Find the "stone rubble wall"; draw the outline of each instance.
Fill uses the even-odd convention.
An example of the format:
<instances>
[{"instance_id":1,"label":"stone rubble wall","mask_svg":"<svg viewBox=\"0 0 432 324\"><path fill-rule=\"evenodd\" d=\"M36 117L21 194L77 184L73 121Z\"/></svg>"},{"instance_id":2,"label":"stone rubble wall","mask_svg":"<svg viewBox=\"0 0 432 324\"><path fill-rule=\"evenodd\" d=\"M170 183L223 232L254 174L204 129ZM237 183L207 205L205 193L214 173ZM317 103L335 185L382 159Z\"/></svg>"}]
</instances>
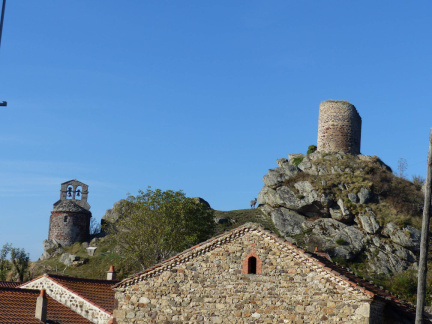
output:
<instances>
[{"instance_id":1,"label":"stone rubble wall","mask_svg":"<svg viewBox=\"0 0 432 324\"><path fill-rule=\"evenodd\" d=\"M360 154L361 134L361 128L362 120L355 107L350 103L342 101L325 101L320 104L319 111L318 139L317 144L317 150L324 152L336 152L338 151L353 154Z\"/></svg>"},{"instance_id":2,"label":"stone rubble wall","mask_svg":"<svg viewBox=\"0 0 432 324\"><path fill-rule=\"evenodd\" d=\"M277 323L370 323L370 308L372 297L349 284L303 254L284 248L285 244L280 244L267 237L263 237L253 232L249 232L244 235L203 254L197 256L175 267L126 287L115 289L119 307L113 313L118 324L129 323ZM262 264L262 274L242 274L242 262L252 251L252 242L256 243L255 252Z\"/></svg>"},{"instance_id":3,"label":"stone rubble wall","mask_svg":"<svg viewBox=\"0 0 432 324\"><path fill-rule=\"evenodd\" d=\"M69 246L79 241L83 241L87 240L89 236L89 232L90 216L89 214L58 211L52 211L50 219L49 232L49 239L54 240L59 243L63 246Z\"/></svg>"},{"instance_id":4,"label":"stone rubble wall","mask_svg":"<svg viewBox=\"0 0 432 324\"><path fill-rule=\"evenodd\" d=\"M103 311L88 301L74 294L68 290L45 277L41 277L41 278L30 282L20 288L29 289L36 289L38 290L45 289L47 294L52 298L69 308L75 312L96 324L104 324L108 322L112 316L108 313Z\"/></svg>"}]
</instances>

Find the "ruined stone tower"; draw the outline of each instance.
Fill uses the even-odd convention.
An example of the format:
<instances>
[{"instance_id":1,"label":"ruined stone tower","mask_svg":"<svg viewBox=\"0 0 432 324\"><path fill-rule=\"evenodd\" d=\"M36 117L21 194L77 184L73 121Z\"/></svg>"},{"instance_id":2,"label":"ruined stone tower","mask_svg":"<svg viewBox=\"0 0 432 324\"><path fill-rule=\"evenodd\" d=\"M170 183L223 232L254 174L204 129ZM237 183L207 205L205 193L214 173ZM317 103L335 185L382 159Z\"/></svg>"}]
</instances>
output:
<instances>
[{"instance_id":1,"label":"ruined stone tower","mask_svg":"<svg viewBox=\"0 0 432 324\"><path fill-rule=\"evenodd\" d=\"M361 126L362 120L355 107L355 106L346 101L339 101L329 100L321 103L319 109L319 116L318 135L317 150L324 152L341 152L355 154L360 154L361 132Z\"/></svg>"},{"instance_id":2,"label":"ruined stone tower","mask_svg":"<svg viewBox=\"0 0 432 324\"><path fill-rule=\"evenodd\" d=\"M54 207L51 213L49 229L49 240L55 240L63 246L69 246L78 241L84 241L88 239L89 235L90 218L91 218L90 206L87 201L88 193L88 186L80 181L75 180L71 180L61 184L60 196L60 200L54 203Z\"/></svg>"}]
</instances>

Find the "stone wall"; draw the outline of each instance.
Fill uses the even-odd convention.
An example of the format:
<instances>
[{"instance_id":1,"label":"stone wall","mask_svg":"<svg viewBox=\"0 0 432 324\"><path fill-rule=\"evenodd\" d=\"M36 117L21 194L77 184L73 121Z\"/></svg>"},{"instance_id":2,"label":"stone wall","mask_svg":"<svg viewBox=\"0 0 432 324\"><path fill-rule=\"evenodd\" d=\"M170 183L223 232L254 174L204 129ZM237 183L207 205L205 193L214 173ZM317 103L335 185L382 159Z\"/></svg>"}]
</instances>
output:
<instances>
[{"instance_id":1,"label":"stone wall","mask_svg":"<svg viewBox=\"0 0 432 324\"><path fill-rule=\"evenodd\" d=\"M361 126L362 120L355 107L351 104L345 101L330 101L321 102L319 109L319 116L318 135L317 150L324 152L335 152L339 151L354 154L360 154L361 132Z\"/></svg>"},{"instance_id":2,"label":"stone wall","mask_svg":"<svg viewBox=\"0 0 432 324\"><path fill-rule=\"evenodd\" d=\"M49 239L53 241L53 239L59 243L63 246L69 246L76 242L80 241L84 241L88 239L89 235L89 230L90 220L91 214L87 213L77 213L61 211L52 211L50 219L49 232Z\"/></svg>"},{"instance_id":3,"label":"stone wall","mask_svg":"<svg viewBox=\"0 0 432 324\"><path fill-rule=\"evenodd\" d=\"M42 277L22 286L21 288L26 289L36 289L38 290L45 289L48 295L52 298L74 311L80 315L97 324L108 323L111 317L109 313L105 312L90 302L82 298L63 287L45 277Z\"/></svg>"},{"instance_id":4,"label":"stone wall","mask_svg":"<svg viewBox=\"0 0 432 324\"><path fill-rule=\"evenodd\" d=\"M133 279L126 285L115 288L119 307L113 313L117 323L288 323L348 323L370 323L369 315L372 297L365 292L332 273L330 269L324 267L294 247L288 248L286 243L281 244L277 241L251 231L226 243L215 243L212 248L204 246L201 250L193 249L172 267L168 265L167 270L151 273L144 280ZM256 255L261 265L261 274L245 274L243 265L246 258L251 255Z\"/></svg>"}]
</instances>

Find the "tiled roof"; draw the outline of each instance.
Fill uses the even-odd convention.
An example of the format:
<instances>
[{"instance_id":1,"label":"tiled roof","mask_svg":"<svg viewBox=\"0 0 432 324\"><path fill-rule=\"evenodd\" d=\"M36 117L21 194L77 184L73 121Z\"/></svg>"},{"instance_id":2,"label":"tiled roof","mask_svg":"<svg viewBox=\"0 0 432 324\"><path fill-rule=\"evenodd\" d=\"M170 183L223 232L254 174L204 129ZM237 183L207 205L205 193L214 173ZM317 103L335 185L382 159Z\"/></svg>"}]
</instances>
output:
<instances>
[{"instance_id":1,"label":"tiled roof","mask_svg":"<svg viewBox=\"0 0 432 324\"><path fill-rule=\"evenodd\" d=\"M286 247L305 257L316 264L320 265L326 270L352 286L374 298L377 298L382 300L396 311L415 318L415 306L410 303L403 301L396 296L351 273L322 256L318 254L310 254L299 248L295 245L272 233L266 230L257 224L251 223L247 223L232 230L210 239L178 254L142 272L125 279L114 286L113 288L123 288L152 277L201 255L230 242L235 239L244 235L248 232L253 231L264 238L271 239L280 247ZM432 323L425 318L423 323Z\"/></svg>"},{"instance_id":2,"label":"tiled roof","mask_svg":"<svg viewBox=\"0 0 432 324\"><path fill-rule=\"evenodd\" d=\"M43 322L35 318L35 310L37 297L39 296L40 292L39 290L35 290L14 288L0 288L0 323L5 324L39 324ZM87 324L91 322L48 296L47 297L47 323L78 324Z\"/></svg>"},{"instance_id":3,"label":"tiled roof","mask_svg":"<svg viewBox=\"0 0 432 324\"><path fill-rule=\"evenodd\" d=\"M115 293L112 289L112 286L118 283L119 281L102 280L78 278L51 274L45 275L45 276L60 285L72 292L89 301L99 308L112 314L115 304Z\"/></svg>"},{"instance_id":4,"label":"tiled roof","mask_svg":"<svg viewBox=\"0 0 432 324\"><path fill-rule=\"evenodd\" d=\"M14 288L20 285L22 285L22 283L20 282L1 281L0 282L0 288Z\"/></svg>"}]
</instances>

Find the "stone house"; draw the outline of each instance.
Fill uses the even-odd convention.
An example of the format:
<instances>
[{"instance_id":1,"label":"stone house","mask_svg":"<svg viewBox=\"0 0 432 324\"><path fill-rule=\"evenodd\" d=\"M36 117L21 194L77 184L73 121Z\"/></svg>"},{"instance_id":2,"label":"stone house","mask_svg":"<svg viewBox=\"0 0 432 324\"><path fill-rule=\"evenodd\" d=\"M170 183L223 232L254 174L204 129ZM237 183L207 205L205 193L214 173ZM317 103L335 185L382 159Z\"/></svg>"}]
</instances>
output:
<instances>
[{"instance_id":1,"label":"stone house","mask_svg":"<svg viewBox=\"0 0 432 324\"><path fill-rule=\"evenodd\" d=\"M24 289L41 290L45 290L48 296L57 302L63 305L72 311L86 319L91 323L108 323L112 318L113 311L115 304L114 292L111 287L119 281L112 280L102 280L78 278L51 274L45 274L30 281L21 284L16 288ZM108 274L109 277L114 270L113 269Z\"/></svg>"},{"instance_id":2,"label":"stone house","mask_svg":"<svg viewBox=\"0 0 432 324\"><path fill-rule=\"evenodd\" d=\"M320 255L307 253L290 243L255 224L246 224L233 230L195 246L143 272L127 278L114 286L118 306L114 313L115 322L119 323L381 323L413 323L416 311L412 305L403 303L394 296L357 277Z\"/></svg>"}]
</instances>

